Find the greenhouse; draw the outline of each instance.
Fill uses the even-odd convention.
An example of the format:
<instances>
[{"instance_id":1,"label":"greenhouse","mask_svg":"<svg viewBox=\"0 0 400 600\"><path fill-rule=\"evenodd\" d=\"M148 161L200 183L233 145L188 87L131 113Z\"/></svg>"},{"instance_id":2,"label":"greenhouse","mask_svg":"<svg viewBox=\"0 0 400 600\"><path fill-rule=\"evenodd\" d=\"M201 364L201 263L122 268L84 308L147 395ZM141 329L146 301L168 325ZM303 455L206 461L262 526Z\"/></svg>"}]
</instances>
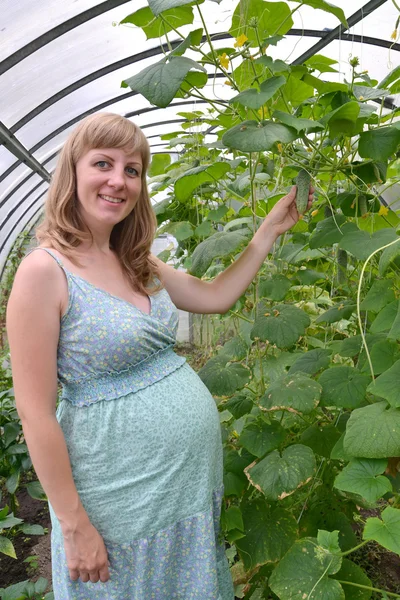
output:
<instances>
[{"instance_id":1,"label":"greenhouse","mask_svg":"<svg viewBox=\"0 0 400 600\"><path fill-rule=\"evenodd\" d=\"M275 600L358 600L400 598L400 59L400 0L142 0L2 1L2 33L0 43L0 600ZM81 521L65 532L74 505Z\"/></svg>"}]
</instances>

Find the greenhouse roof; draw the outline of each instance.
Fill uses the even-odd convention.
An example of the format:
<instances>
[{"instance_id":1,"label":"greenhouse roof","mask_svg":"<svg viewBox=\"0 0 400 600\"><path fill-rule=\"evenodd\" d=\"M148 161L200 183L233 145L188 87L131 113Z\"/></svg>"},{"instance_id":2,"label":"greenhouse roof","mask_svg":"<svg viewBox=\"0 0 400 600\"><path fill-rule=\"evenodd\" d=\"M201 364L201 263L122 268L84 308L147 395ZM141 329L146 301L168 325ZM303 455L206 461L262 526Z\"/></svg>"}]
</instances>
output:
<instances>
[{"instance_id":1,"label":"greenhouse roof","mask_svg":"<svg viewBox=\"0 0 400 600\"><path fill-rule=\"evenodd\" d=\"M132 24L120 23L126 16L149 4L143 0L76 0L72 2L45 0L33 3L29 0L2 0L2 36L0 40L0 65L1 87L0 108L0 273L17 235L39 217L59 150L72 128L84 117L98 111L116 112L132 119L144 129L154 153L164 151L168 144L160 135L175 130L176 124L184 120L177 113L183 110L193 111L201 101L175 99L167 109L152 105L143 96L120 84L147 66L160 60L163 51L158 38L147 39L143 31ZM399 64L400 45L393 34L399 14L398 5L392 0L335 0L334 4L343 9L348 27L340 22L335 14L303 5L293 15L293 26L279 45L279 58L297 65L318 53L336 60L338 73L326 73L324 78L343 81L350 78L349 58L358 56L361 70L367 70L370 78L380 81ZM223 47L229 34L233 11L237 3L230 0L206 0L201 9L216 48ZM218 98L229 98L233 91L209 70L208 93ZM385 110L390 111L400 105L400 94L384 99ZM184 34L202 25L199 15L195 14L195 23L179 28ZM179 43L173 31L169 35L169 42L173 48ZM272 57L277 56L277 48L271 44L269 51ZM287 2L292 9L300 2ZM321 5L321 0L314 0L314 6Z\"/></svg>"}]
</instances>

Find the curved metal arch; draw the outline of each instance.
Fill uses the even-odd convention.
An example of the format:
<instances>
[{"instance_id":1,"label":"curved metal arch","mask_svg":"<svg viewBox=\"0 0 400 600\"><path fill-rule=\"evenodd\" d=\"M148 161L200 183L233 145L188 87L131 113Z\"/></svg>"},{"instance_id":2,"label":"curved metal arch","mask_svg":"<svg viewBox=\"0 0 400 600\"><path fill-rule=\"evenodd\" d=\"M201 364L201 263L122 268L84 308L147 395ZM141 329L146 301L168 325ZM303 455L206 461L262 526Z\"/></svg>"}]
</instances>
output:
<instances>
[{"instance_id":1,"label":"curved metal arch","mask_svg":"<svg viewBox=\"0 0 400 600\"><path fill-rule=\"evenodd\" d=\"M59 25L53 28L21 48L0 62L0 76L17 64L44 46L53 41L57 38L78 26L116 7L125 4L131 0L106 0L106 1L91 8L65 21Z\"/></svg>"},{"instance_id":2,"label":"curved metal arch","mask_svg":"<svg viewBox=\"0 0 400 600\"><path fill-rule=\"evenodd\" d=\"M13 134L33 118L48 108L61 99L83 86L107 74L125 66L132 64L161 53L166 53L180 44L181 40L170 41L170 45L164 44L144 51L135 55L122 59L95 71L71 84L58 92L36 107L11 127L10 130ZM323 38L304 54L293 62L293 64L299 64L314 54L320 49L324 47L331 41L340 37L344 40L344 32L348 29L341 25L329 32L308 30L294 29L290 30L286 35L298 35L318 37ZM370 0L363 8L357 11L348 18L349 27L353 26L386 2L388 0ZM217 40L230 39L232 36L228 33L217 33L212 35L213 40ZM389 44L392 49L400 50L400 44ZM349 35L349 41L356 41L354 35ZM379 40L380 45L385 45L385 40ZM201 42L207 41L206 36L203 36ZM373 43L374 38L367 38ZM366 44L365 38L361 38ZM393 47L398 45L398 49Z\"/></svg>"},{"instance_id":3,"label":"curved metal arch","mask_svg":"<svg viewBox=\"0 0 400 600\"><path fill-rule=\"evenodd\" d=\"M0 257L3 250L6 244L17 227L21 223L22 219L33 206L37 202L38 202L47 190L45 190L42 194L37 197L27 208L21 216L21 217L15 224L10 231L6 238L3 242L0 247ZM0 275L0 280L2 279L7 262L8 255L4 260ZM42 209L43 204L41 204L29 220L32 220ZM26 223L22 226L22 231L26 227Z\"/></svg>"}]
</instances>

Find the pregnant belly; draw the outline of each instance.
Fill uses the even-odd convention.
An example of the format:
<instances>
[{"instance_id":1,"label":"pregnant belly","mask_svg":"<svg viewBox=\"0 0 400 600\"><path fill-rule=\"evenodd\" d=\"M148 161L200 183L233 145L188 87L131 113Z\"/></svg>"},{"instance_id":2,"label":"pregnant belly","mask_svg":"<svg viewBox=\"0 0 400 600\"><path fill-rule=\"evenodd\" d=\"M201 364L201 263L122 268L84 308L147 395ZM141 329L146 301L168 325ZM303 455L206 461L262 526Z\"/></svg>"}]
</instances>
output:
<instances>
[{"instance_id":1,"label":"pregnant belly","mask_svg":"<svg viewBox=\"0 0 400 600\"><path fill-rule=\"evenodd\" d=\"M106 526L107 519L114 524L113 538L118 539L126 534L126 528L140 536L145 531L162 528L177 518L177 511L182 518L207 507L214 489L220 487L222 479L222 450L218 412L213 398L204 384L190 366L186 363L171 374L142 390L113 400L98 402L87 407L76 408L64 402L59 415L59 420L66 439L78 492L92 519L100 521L99 527ZM115 525L115 513L119 513L118 526Z\"/></svg>"}]
</instances>

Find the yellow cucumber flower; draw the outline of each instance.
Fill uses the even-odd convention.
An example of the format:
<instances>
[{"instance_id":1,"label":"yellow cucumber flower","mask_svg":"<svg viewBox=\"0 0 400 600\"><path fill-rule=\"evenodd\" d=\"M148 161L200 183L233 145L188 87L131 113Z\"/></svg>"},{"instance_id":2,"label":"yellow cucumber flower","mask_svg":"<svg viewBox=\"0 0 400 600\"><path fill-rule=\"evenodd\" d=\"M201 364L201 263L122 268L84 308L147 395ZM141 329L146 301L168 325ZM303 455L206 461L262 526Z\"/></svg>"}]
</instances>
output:
<instances>
[{"instance_id":1,"label":"yellow cucumber flower","mask_svg":"<svg viewBox=\"0 0 400 600\"><path fill-rule=\"evenodd\" d=\"M389 208L383 205L381 205L378 214L380 216L387 216L389 212Z\"/></svg>"},{"instance_id":2,"label":"yellow cucumber flower","mask_svg":"<svg viewBox=\"0 0 400 600\"><path fill-rule=\"evenodd\" d=\"M228 69L229 65L229 58L225 52L217 58L219 58L220 65L225 69Z\"/></svg>"},{"instance_id":3,"label":"yellow cucumber flower","mask_svg":"<svg viewBox=\"0 0 400 600\"><path fill-rule=\"evenodd\" d=\"M235 41L234 46L235 48L242 47L248 39L248 37L244 34L242 34L236 38L236 43Z\"/></svg>"}]
</instances>

